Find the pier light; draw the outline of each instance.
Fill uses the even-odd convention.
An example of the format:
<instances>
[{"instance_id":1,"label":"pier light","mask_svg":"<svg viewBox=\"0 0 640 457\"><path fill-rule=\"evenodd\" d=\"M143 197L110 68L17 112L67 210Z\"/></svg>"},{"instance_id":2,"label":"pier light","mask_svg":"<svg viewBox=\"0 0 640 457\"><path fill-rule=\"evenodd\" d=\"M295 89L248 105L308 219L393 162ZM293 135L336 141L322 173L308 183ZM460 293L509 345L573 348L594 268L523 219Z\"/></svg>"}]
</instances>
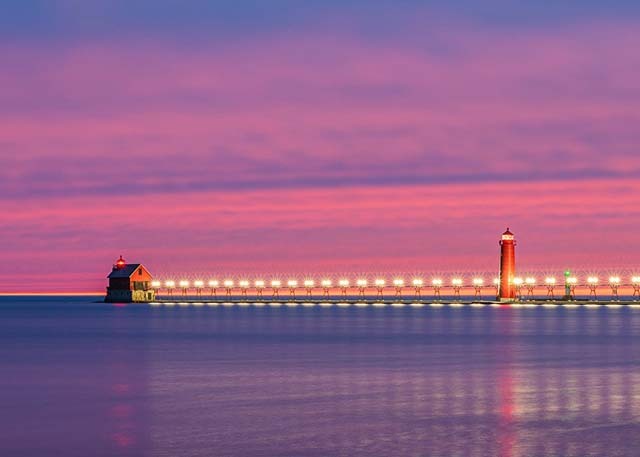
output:
<instances>
[{"instance_id":1,"label":"pier light","mask_svg":"<svg viewBox=\"0 0 640 457\"><path fill-rule=\"evenodd\" d=\"M440 297L441 295L440 290L443 284L443 283L442 279L438 278L434 278L433 280L432 278L432 285L434 294L434 298L436 297Z\"/></svg>"},{"instance_id":2,"label":"pier light","mask_svg":"<svg viewBox=\"0 0 640 457\"><path fill-rule=\"evenodd\" d=\"M475 293L474 294L475 297L481 297L482 293L482 289L484 282L485 281L481 278L474 278L472 281L474 288Z\"/></svg>"},{"instance_id":3,"label":"pier light","mask_svg":"<svg viewBox=\"0 0 640 457\"><path fill-rule=\"evenodd\" d=\"M414 295L416 299L421 299L421 290L424 284L424 281L420 278L414 278L412 281L412 286L413 284L415 294Z\"/></svg>"},{"instance_id":4,"label":"pier light","mask_svg":"<svg viewBox=\"0 0 640 457\"><path fill-rule=\"evenodd\" d=\"M587 278L587 282L590 290L589 297L594 297L592 298L597 299L597 292L596 292L599 280L596 276L591 276Z\"/></svg>"},{"instance_id":5,"label":"pier light","mask_svg":"<svg viewBox=\"0 0 640 457\"><path fill-rule=\"evenodd\" d=\"M521 299L522 295L522 288L525 282L523 278L519 277L517 277L513 279L513 283L515 287L516 297L517 299Z\"/></svg>"},{"instance_id":6,"label":"pier light","mask_svg":"<svg viewBox=\"0 0 640 457\"><path fill-rule=\"evenodd\" d=\"M533 299L534 294L534 290L536 283L536 279L533 277L526 277L524 281L527 291L527 297L529 300Z\"/></svg>"},{"instance_id":7,"label":"pier light","mask_svg":"<svg viewBox=\"0 0 640 457\"><path fill-rule=\"evenodd\" d=\"M232 280L225 280L224 282L224 286L226 289L226 294L227 296L231 296L233 287L234 287L234 281Z\"/></svg>"},{"instance_id":8,"label":"pier light","mask_svg":"<svg viewBox=\"0 0 640 457\"><path fill-rule=\"evenodd\" d=\"M346 279L343 279L339 280L339 285L341 289L341 292L342 296L346 296L347 294L347 289L349 286L349 281Z\"/></svg>"},{"instance_id":9,"label":"pier light","mask_svg":"<svg viewBox=\"0 0 640 457\"><path fill-rule=\"evenodd\" d=\"M567 278L567 283L573 285L577 285L578 281L578 278L574 277L571 277Z\"/></svg>"},{"instance_id":10,"label":"pier light","mask_svg":"<svg viewBox=\"0 0 640 457\"><path fill-rule=\"evenodd\" d=\"M402 287L404 284L404 280L399 278L397 278L393 280L393 282L394 286L398 287Z\"/></svg>"},{"instance_id":11,"label":"pier light","mask_svg":"<svg viewBox=\"0 0 640 457\"><path fill-rule=\"evenodd\" d=\"M168 280L165 282L165 286L168 292L169 297L170 296L173 296L173 290L175 287L176 286L175 281L171 280Z\"/></svg>"},{"instance_id":12,"label":"pier light","mask_svg":"<svg viewBox=\"0 0 640 457\"><path fill-rule=\"evenodd\" d=\"M550 300L554 300L555 298L555 292L556 278L554 277L547 277L545 278L545 282L547 289L547 299Z\"/></svg>"},{"instance_id":13,"label":"pier light","mask_svg":"<svg viewBox=\"0 0 640 457\"><path fill-rule=\"evenodd\" d=\"M270 284L271 285L272 293L274 298L278 298L279 296L279 289L281 286L281 281L279 280L272 280Z\"/></svg>"},{"instance_id":14,"label":"pier light","mask_svg":"<svg viewBox=\"0 0 640 457\"><path fill-rule=\"evenodd\" d=\"M306 288L307 292L307 296L312 296L312 291L315 285L315 282L312 280L308 279L304 281L304 287Z\"/></svg>"},{"instance_id":15,"label":"pier light","mask_svg":"<svg viewBox=\"0 0 640 457\"><path fill-rule=\"evenodd\" d=\"M265 287L265 281L263 280L255 280L254 285L256 289L257 295L258 297L262 297L263 295L263 291Z\"/></svg>"},{"instance_id":16,"label":"pier light","mask_svg":"<svg viewBox=\"0 0 640 457\"><path fill-rule=\"evenodd\" d=\"M289 289L289 292L290 296L295 297L296 293L295 292L298 285L298 281L296 280L288 280L287 285Z\"/></svg>"},{"instance_id":17,"label":"pier light","mask_svg":"<svg viewBox=\"0 0 640 457\"><path fill-rule=\"evenodd\" d=\"M187 295L187 291L190 285L189 281L185 280L181 280L179 284L181 289L182 289L182 295L185 296Z\"/></svg>"},{"instance_id":18,"label":"pier light","mask_svg":"<svg viewBox=\"0 0 640 457\"><path fill-rule=\"evenodd\" d=\"M365 290L368 284L366 279L358 279L356 282L357 285L359 289L359 296L362 296L362 298L365 294Z\"/></svg>"},{"instance_id":19,"label":"pier light","mask_svg":"<svg viewBox=\"0 0 640 457\"><path fill-rule=\"evenodd\" d=\"M201 296L202 292L202 288L204 287L204 282L200 280L196 280L195 282L194 280L194 286L196 290L196 294L199 296Z\"/></svg>"},{"instance_id":20,"label":"pier light","mask_svg":"<svg viewBox=\"0 0 640 457\"><path fill-rule=\"evenodd\" d=\"M332 281L328 279L324 279L320 281L323 289L323 296L327 297L329 296L329 292L332 285Z\"/></svg>"},{"instance_id":21,"label":"pier light","mask_svg":"<svg viewBox=\"0 0 640 457\"><path fill-rule=\"evenodd\" d=\"M610 276L609 281L612 293L612 301L618 300L618 289L620 285L621 281L620 277L618 276Z\"/></svg>"},{"instance_id":22,"label":"pier light","mask_svg":"<svg viewBox=\"0 0 640 457\"><path fill-rule=\"evenodd\" d=\"M454 294L458 299L460 296L460 291L462 287L464 281L460 278L453 278L451 281L454 290Z\"/></svg>"},{"instance_id":23,"label":"pier light","mask_svg":"<svg viewBox=\"0 0 640 457\"><path fill-rule=\"evenodd\" d=\"M632 276L631 281L634 291L633 295L634 301L640 299L640 276Z\"/></svg>"},{"instance_id":24,"label":"pier light","mask_svg":"<svg viewBox=\"0 0 640 457\"><path fill-rule=\"evenodd\" d=\"M152 288L157 289L159 289L161 286L161 282L156 280L157 281L152 281L151 284Z\"/></svg>"},{"instance_id":25,"label":"pier light","mask_svg":"<svg viewBox=\"0 0 640 457\"><path fill-rule=\"evenodd\" d=\"M247 280L242 280L238 282L241 289L241 294L244 296L248 295L247 294L247 290L250 286L250 282Z\"/></svg>"},{"instance_id":26,"label":"pier light","mask_svg":"<svg viewBox=\"0 0 640 457\"><path fill-rule=\"evenodd\" d=\"M499 286L500 282L500 279L498 278L494 278L492 281L493 285L495 286Z\"/></svg>"},{"instance_id":27,"label":"pier light","mask_svg":"<svg viewBox=\"0 0 640 457\"><path fill-rule=\"evenodd\" d=\"M217 289L219 286L219 281L215 280L210 280L208 281L208 285L209 287L211 292L211 296L217 296Z\"/></svg>"},{"instance_id":28,"label":"pier light","mask_svg":"<svg viewBox=\"0 0 640 457\"><path fill-rule=\"evenodd\" d=\"M383 296L383 292L385 285L385 280L380 278L375 280L375 284L377 289L377 296L378 298L382 298Z\"/></svg>"}]
</instances>

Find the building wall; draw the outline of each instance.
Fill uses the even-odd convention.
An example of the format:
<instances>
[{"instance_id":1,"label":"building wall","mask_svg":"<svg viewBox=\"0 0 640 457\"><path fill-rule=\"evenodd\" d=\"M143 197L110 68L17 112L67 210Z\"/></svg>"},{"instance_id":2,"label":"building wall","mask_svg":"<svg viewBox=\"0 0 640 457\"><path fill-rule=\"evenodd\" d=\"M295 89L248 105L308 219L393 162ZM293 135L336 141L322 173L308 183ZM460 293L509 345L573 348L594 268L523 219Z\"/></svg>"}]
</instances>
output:
<instances>
[{"instance_id":1,"label":"building wall","mask_svg":"<svg viewBox=\"0 0 640 457\"><path fill-rule=\"evenodd\" d=\"M137 302L150 302L155 300L155 290L124 290L107 288L107 294L105 298L105 302L120 302L124 303Z\"/></svg>"}]
</instances>

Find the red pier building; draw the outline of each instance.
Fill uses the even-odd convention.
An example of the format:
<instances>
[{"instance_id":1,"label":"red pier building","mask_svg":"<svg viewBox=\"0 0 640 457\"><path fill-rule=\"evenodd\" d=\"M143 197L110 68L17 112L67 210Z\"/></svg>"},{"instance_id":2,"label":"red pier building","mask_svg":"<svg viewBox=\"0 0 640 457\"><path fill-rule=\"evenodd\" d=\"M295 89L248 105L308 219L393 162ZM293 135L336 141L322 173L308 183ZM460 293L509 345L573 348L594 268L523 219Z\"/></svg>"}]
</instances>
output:
<instances>
[{"instance_id":1,"label":"red pier building","mask_svg":"<svg viewBox=\"0 0 640 457\"><path fill-rule=\"evenodd\" d=\"M108 276L109 282L105 302L149 302L155 300L155 292L151 287L152 276L148 270L141 264L127 264L121 255L114 265L111 272Z\"/></svg>"}]
</instances>

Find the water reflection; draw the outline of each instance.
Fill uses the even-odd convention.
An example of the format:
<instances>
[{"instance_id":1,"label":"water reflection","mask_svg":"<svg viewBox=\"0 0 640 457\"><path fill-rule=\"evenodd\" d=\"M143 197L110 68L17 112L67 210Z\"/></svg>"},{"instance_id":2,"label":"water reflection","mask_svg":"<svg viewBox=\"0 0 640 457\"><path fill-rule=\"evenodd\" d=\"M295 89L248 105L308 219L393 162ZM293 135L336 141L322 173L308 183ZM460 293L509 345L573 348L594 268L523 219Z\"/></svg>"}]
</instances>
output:
<instances>
[{"instance_id":1,"label":"water reflection","mask_svg":"<svg viewBox=\"0 0 640 457\"><path fill-rule=\"evenodd\" d=\"M84 303L73 305L48 304L37 308L0 306L0 422L0 441L4 455L36 455L45 448L49 455L82 456L172 455L449 456L636 456L640 441L640 308L451 307L377 306L129 306L120 308Z\"/></svg>"},{"instance_id":2,"label":"water reflection","mask_svg":"<svg viewBox=\"0 0 640 457\"><path fill-rule=\"evenodd\" d=\"M191 316L186 322L162 312L154 313L153 329L188 335L193 341L172 340L171 345L180 357L165 347L152 365L152 390L164 393L163 400L154 402L154 444L159 450L172 443L195 451L195 445L182 437L197 435L213 452L228 455L354 455L539 456L635 455L640 435L640 357L635 347L640 335L638 311L630 309L496 308L409 307L387 308L366 307L228 308Z\"/></svg>"}]
</instances>

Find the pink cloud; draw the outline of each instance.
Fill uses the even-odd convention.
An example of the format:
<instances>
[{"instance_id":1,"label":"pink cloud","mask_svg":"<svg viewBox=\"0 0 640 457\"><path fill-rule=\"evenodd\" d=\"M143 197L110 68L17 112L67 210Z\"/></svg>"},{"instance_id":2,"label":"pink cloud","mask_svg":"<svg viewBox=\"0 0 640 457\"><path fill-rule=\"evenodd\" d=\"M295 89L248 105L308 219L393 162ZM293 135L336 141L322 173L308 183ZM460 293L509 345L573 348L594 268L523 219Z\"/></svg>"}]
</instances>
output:
<instances>
[{"instance_id":1,"label":"pink cloud","mask_svg":"<svg viewBox=\"0 0 640 457\"><path fill-rule=\"evenodd\" d=\"M640 60L632 51L637 23L595 23L561 29L523 30L506 39L503 32L461 25L453 31L408 29L405 36L383 42L365 41L343 30L328 38L315 31L282 36L261 42L205 44L198 49L150 41L42 48L3 46L8 66L0 75L0 209L1 247L10 263L0 267L0 290L101 288L104 269L120 251L162 272L277 270L344 271L466 269L487 270L495 265L495 237L508 223L522 235L522 259L529 268L561 267L568 263L589 267L632 266L639 253L632 236L638 223L639 124ZM60 261L75 279L72 285L60 285L50 266ZM35 271L42 280L36 287L29 279ZM434 52L435 42L447 51Z\"/></svg>"}]
</instances>

